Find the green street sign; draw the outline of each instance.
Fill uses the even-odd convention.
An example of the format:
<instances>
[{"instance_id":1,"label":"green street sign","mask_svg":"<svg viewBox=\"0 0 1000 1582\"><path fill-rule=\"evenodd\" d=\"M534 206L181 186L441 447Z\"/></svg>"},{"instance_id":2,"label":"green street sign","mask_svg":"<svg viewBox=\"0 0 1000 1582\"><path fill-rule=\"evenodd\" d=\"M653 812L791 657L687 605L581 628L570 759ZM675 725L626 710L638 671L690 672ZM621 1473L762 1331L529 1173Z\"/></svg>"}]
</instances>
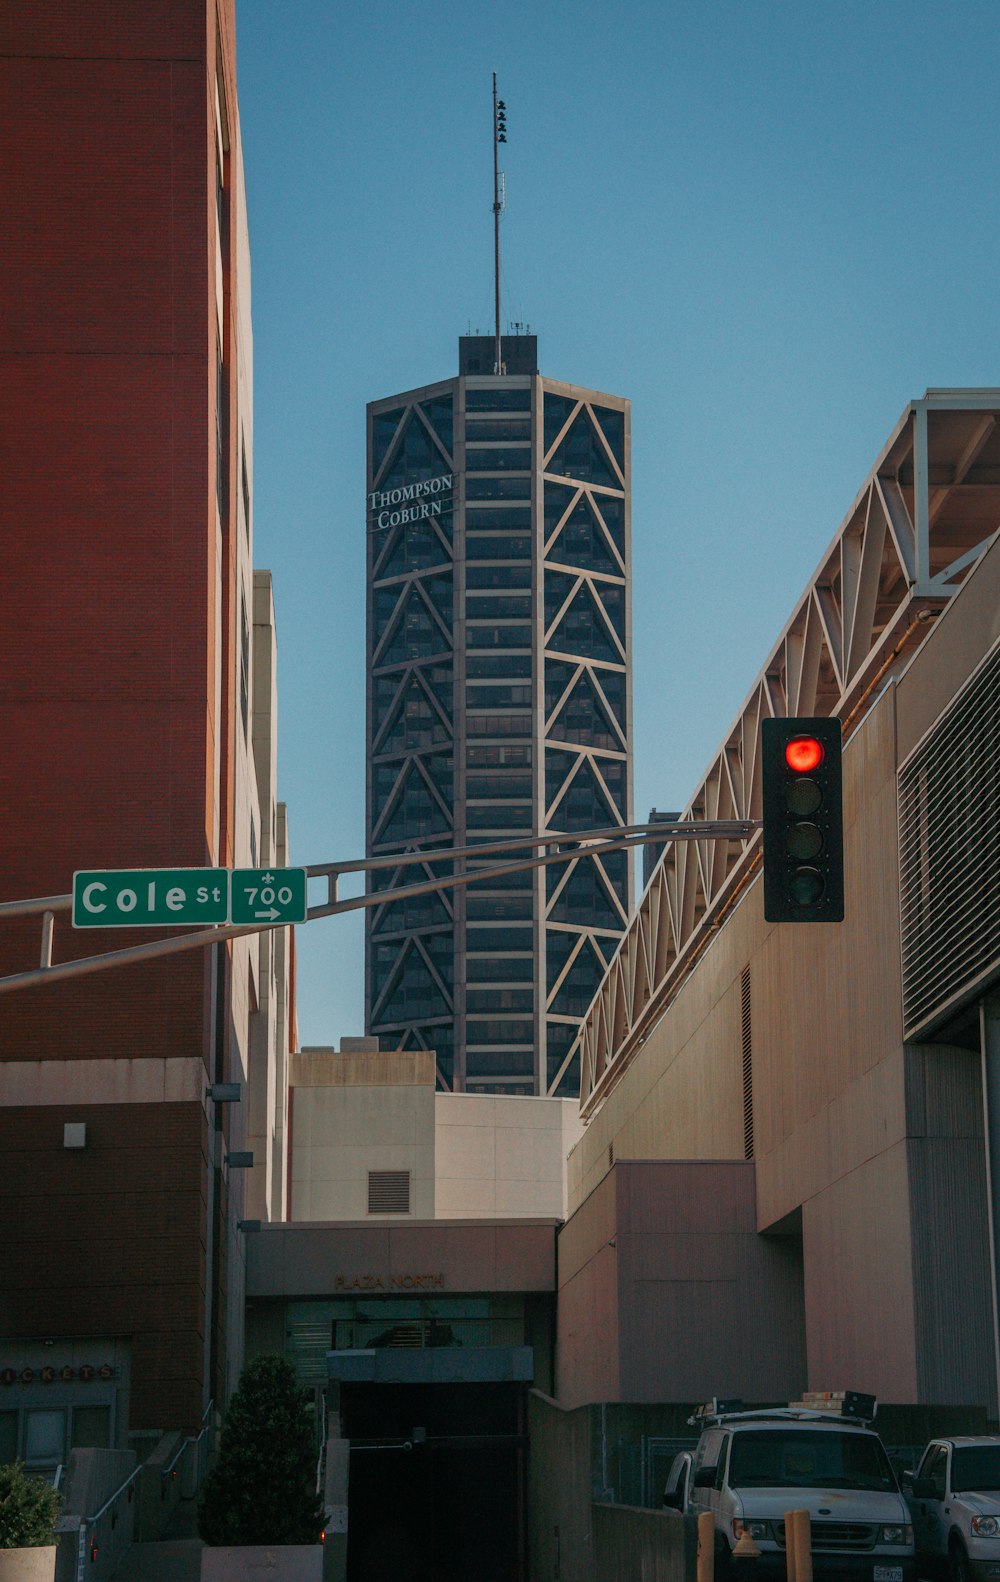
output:
<instances>
[{"instance_id":1,"label":"green street sign","mask_svg":"<svg viewBox=\"0 0 1000 1582\"><path fill-rule=\"evenodd\" d=\"M307 877L305 868L255 868L233 870L231 876L231 921L235 924L252 924L257 923L288 924L305 922L307 918Z\"/></svg>"},{"instance_id":2,"label":"green street sign","mask_svg":"<svg viewBox=\"0 0 1000 1582\"><path fill-rule=\"evenodd\" d=\"M75 928L131 928L153 926L184 926L226 923L228 916L229 897L228 870L215 868L92 871L74 872L72 923Z\"/></svg>"}]
</instances>

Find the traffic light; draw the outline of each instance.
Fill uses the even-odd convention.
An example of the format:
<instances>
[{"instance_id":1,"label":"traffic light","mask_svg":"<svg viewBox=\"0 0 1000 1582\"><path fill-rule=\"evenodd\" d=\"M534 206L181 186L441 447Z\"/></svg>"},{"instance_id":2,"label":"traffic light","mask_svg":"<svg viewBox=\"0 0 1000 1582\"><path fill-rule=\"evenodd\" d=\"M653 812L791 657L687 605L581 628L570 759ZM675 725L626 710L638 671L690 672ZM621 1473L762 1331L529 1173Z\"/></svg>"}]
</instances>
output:
<instances>
[{"instance_id":1,"label":"traffic light","mask_svg":"<svg viewBox=\"0 0 1000 1582\"><path fill-rule=\"evenodd\" d=\"M841 746L842 732L839 718L772 718L762 721L762 760L764 915L768 922L839 922L844 918Z\"/></svg>"}]
</instances>

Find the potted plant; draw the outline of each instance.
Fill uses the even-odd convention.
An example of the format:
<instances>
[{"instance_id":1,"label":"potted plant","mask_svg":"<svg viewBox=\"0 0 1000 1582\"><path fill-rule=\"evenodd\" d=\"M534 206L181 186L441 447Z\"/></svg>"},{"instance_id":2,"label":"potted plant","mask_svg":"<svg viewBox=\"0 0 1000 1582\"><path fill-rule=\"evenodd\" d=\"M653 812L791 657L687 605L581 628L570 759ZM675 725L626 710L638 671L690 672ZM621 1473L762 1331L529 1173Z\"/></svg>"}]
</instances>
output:
<instances>
[{"instance_id":1,"label":"potted plant","mask_svg":"<svg viewBox=\"0 0 1000 1582\"><path fill-rule=\"evenodd\" d=\"M198 1530L207 1547L202 1552L202 1579L257 1575L265 1564L278 1582L284 1570L294 1582L305 1582L322 1574L323 1501L315 1489L317 1450L314 1429L308 1410L309 1392L297 1385L293 1367L284 1357L266 1356L253 1360L245 1369L225 1414L217 1463L207 1479L198 1512Z\"/></svg>"},{"instance_id":2,"label":"potted plant","mask_svg":"<svg viewBox=\"0 0 1000 1582\"><path fill-rule=\"evenodd\" d=\"M44 1478L27 1475L21 1462L0 1466L0 1582L54 1582L57 1549L53 1529L61 1504L59 1495Z\"/></svg>"}]
</instances>

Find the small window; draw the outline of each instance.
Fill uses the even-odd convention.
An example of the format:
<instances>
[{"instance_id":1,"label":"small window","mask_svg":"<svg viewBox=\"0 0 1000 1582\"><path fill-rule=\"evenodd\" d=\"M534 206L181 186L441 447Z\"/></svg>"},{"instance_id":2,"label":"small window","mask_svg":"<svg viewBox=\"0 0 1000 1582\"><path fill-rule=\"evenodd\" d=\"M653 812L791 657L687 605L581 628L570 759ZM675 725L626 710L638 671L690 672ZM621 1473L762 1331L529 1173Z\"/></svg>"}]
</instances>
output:
<instances>
[{"instance_id":1,"label":"small window","mask_svg":"<svg viewBox=\"0 0 1000 1582\"><path fill-rule=\"evenodd\" d=\"M410 1210L410 1172L406 1170L387 1170L368 1172L368 1214L408 1214Z\"/></svg>"},{"instance_id":2,"label":"small window","mask_svg":"<svg viewBox=\"0 0 1000 1582\"><path fill-rule=\"evenodd\" d=\"M468 445L466 455L467 472L520 471L531 469L532 461L531 448L516 445L488 446Z\"/></svg>"},{"instance_id":3,"label":"small window","mask_svg":"<svg viewBox=\"0 0 1000 1582\"><path fill-rule=\"evenodd\" d=\"M43 1463L57 1464L64 1459L64 1451L66 1432L65 1412L61 1410L39 1410L28 1410L26 1417L25 1445L24 1458L28 1465Z\"/></svg>"},{"instance_id":4,"label":"small window","mask_svg":"<svg viewBox=\"0 0 1000 1582\"><path fill-rule=\"evenodd\" d=\"M72 1415L72 1448L108 1448L111 1443L111 1407L106 1405L75 1406Z\"/></svg>"},{"instance_id":5,"label":"small window","mask_svg":"<svg viewBox=\"0 0 1000 1582\"><path fill-rule=\"evenodd\" d=\"M946 1490L947 1450L945 1446L937 1446L925 1459L925 1464L921 1471L921 1476L934 1481L937 1498L943 1498Z\"/></svg>"},{"instance_id":6,"label":"small window","mask_svg":"<svg viewBox=\"0 0 1000 1582\"><path fill-rule=\"evenodd\" d=\"M721 1459L721 1453L723 1445L723 1433L717 1429L711 1429L704 1432L697 1448L695 1465L697 1469L709 1466L716 1467Z\"/></svg>"},{"instance_id":7,"label":"small window","mask_svg":"<svg viewBox=\"0 0 1000 1582\"><path fill-rule=\"evenodd\" d=\"M468 387L466 393L466 412L530 411L531 401L531 390L528 386L511 388L507 384L482 387Z\"/></svg>"},{"instance_id":8,"label":"small window","mask_svg":"<svg viewBox=\"0 0 1000 1582\"><path fill-rule=\"evenodd\" d=\"M521 475L501 476L479 475L474 476L466 475L466 499L472 501L531 499L531 475L526 471Z\"/></svg>"}]
</instances>

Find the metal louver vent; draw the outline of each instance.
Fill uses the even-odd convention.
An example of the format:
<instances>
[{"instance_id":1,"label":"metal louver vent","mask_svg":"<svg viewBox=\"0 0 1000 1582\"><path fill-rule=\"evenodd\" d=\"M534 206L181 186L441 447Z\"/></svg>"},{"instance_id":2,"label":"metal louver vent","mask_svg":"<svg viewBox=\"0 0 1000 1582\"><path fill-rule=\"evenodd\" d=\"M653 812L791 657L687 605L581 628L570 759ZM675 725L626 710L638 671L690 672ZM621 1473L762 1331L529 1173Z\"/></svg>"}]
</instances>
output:
<instances>
[{"instance_id":1,"label":"metal louver vent","mask_svg":"<svg viewBox=\"0 0 1000 1582\"><path fill-rule=\"evenodd\" d=\"M299 1384L320 1384L326 1386L328 1382L327 1353L331 1348L331 1325L328 1318L314 1320L290 1317L286 1331L286 1354L293 1363Z\"/></svg>"},{"instance_id":2,"label":"metal louver vent","mask_svg":"<svg viewBox=\"0 0 1000 1582\"><path fill-rule=\"evenodd\" d=\"M368 1214L408 1214L410 1210L410 1172L406 1170L387 1170L368 1172Z\"/></svg>"},{"instance_id":3,"label":"metal louver vent","mask_svg":"<svg viewBox=\"0 0 1000 1582\"><path fill-rule=\"evenodd\" d=\"M998 644L898 773L902 966L904 1036L912 1038L930 1029L931 1024L966 997L1000 965L1000 648Z\"/></svg>"},{"instance_id":4,"label":"metal louver vent","mask_svg":"<svg viewBox=\"0 0 1000 1582\"><path fill-rule=\"evenodd\" d=\"M751 1160L754 1156L752 1071L751 975L749 965L741 972L741 1028L743 1083L744 1149L744 1157Z\"/></svg>"}]
</instances>

